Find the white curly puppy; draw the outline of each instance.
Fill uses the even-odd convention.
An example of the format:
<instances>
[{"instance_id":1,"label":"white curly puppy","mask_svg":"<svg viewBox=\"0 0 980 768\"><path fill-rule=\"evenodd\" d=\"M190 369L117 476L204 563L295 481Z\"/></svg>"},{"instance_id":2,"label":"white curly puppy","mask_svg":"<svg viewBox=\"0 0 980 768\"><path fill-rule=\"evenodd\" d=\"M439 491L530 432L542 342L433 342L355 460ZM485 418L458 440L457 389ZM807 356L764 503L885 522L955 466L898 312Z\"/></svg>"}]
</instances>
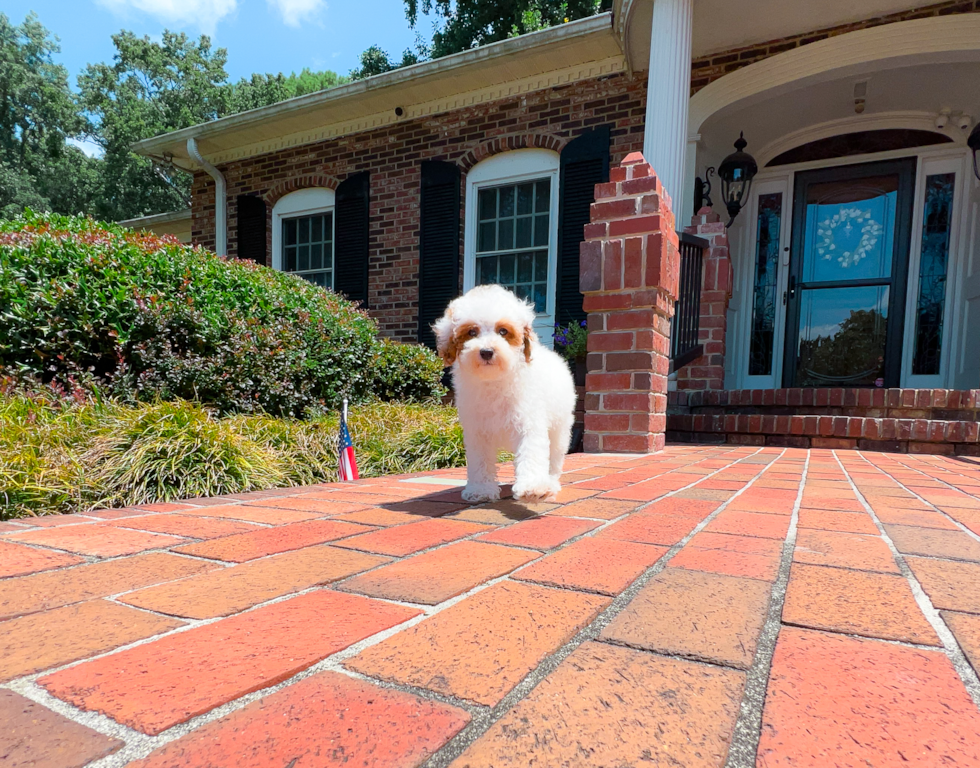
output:
<instances>
[{"instance_id":1,"label":"white curly puppy","mask_svg":"<svg viewBox=\"0 0 980 768\"><path fill-rule=\"evenodd\" d=\"M438 351L446 364L451 366L459 418L463 428L467 463L467 484L461 496L469 502L499 499L496 471L497 452L501 450L514 452L516 480L513 486L513 497L526 500L553 500L559 492L563 461L569 445L576 398L573 377L562 357L541 345L533 330L534 308L500 285L477 286L450 303L443 317L434 324Z\"/></svg>"}]
</instances>

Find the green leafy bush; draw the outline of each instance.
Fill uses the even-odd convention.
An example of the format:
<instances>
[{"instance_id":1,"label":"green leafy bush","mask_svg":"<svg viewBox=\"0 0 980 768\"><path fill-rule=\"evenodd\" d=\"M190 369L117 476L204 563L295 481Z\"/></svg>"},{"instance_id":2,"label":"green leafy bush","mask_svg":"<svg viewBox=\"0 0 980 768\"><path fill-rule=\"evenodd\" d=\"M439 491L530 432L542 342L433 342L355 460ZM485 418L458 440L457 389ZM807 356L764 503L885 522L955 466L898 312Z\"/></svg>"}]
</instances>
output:
<instances>
[{"instance_id":1,"label":"green leafy bush","mask_svg":"<svg viewBox=\"0 0 980 768\"><path fill-rule=\"evenodd\" d=\"M444 368L442 361L427 348L416 345L403 344L389 340L382 340L379 344L377 353L373 363L374 378L371 385L372 392L381 399L387 401L399 401L420 402L434 400L441 396L444 392L440 383Z\"/></svg>"},{"instance_id":2,"label":"green leafy bush","mask_svg":"<svg viewBox=\"0 0 980 768\"><path fill-rule=\"evenodd\" d=\"M0 394L0 518L70 512L331 481L337 480L337 415L307 419L275 418L265 414L243 414L221 417L196 403L181 401L129 405L110 400ZM453 408L431 404L373 403L351 407L349 423L362 477L462 466L465 461L461 430Z\"/></svg>"},{"instance_id":3,"label":"green leafy bush","mask_svg":"<svg viewBox=\"0 0 980 768\"><path fill-rule=\"evenodd\" d=\"M235 259L220 259L203 249L184 246L172 238L149 236L78 217L28 214L0 225L0 373L17 378L33 378L68 389L97 387L128 402L185 399L207 403L223 414L264 412L272 415L298 417L336 406L345 395L355 402L375 397L424 400L439 397L441 368L432 352L418 347L395 348L378 340L376 324L353 304L298 277Z\"/></svg>"}]
</instances>

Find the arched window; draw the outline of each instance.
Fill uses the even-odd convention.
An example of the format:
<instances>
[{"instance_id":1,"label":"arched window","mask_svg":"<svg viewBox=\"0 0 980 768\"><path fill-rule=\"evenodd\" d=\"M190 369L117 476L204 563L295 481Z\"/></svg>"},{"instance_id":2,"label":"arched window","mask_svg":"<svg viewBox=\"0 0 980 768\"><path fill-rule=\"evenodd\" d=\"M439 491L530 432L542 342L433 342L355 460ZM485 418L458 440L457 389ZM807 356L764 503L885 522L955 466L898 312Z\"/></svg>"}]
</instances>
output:
<instances>
[{"instance_id":1,"label":"arched window","mask_svg":"<svg viewBox=\"0 0 980 768\"><path fill-rule=\"evenodd\" d=\"M299 190L283 196L275 204L272 215L272 268L297 274L315 284L327 288L334 288L334 223L335 193L331 189L320 187Z\"/></svg>"},{"instance_id":2,"label":"arched window","mask_svg":"<svg viewBox=\"0 0 980 768\"><path fill-rule=\"evenodd\" d=\"M521 149L495 155L478 163L467 173L464 278L464 290L482 284L499 284L534 303L538 317L536 328L543 342L550 342L555 318L555 296L558 230L559 154L545 149Z\"/></svg>"},{"instance_id":3,"label":"arched window","mask_svg":"<svg viewBox=\"0 0 980 768\"><path fill-rule=\"evenodd\" d=\"M786 151L769 161L766 166L771 167L897 150L913 148L953 142L948 136L931 131L915 129L880 129L842 134L809 142Z\"/></svg>"}]
</instances>

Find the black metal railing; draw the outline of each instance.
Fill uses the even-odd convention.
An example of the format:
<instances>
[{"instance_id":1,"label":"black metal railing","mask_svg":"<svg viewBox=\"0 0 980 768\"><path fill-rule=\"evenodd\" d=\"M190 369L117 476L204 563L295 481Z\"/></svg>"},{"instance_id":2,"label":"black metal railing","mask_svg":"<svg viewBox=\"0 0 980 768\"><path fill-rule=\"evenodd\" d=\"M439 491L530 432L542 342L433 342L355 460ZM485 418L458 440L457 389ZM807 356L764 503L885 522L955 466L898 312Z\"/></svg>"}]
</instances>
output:
<instances>
[{"instance_id":1,"label":"black metal railing","mask_svg":"<svg viewBox=\"0 0 980 768\"><path fill-rule=\"evenodd\" d=\"M671 335L671 373L694 361L703 354L703 347L699 342L701 293L704 253L709 245L707 240L685 233L678 233L680 256L680 273L678 297L672 322Z\"/></svg>"}]
</instances>

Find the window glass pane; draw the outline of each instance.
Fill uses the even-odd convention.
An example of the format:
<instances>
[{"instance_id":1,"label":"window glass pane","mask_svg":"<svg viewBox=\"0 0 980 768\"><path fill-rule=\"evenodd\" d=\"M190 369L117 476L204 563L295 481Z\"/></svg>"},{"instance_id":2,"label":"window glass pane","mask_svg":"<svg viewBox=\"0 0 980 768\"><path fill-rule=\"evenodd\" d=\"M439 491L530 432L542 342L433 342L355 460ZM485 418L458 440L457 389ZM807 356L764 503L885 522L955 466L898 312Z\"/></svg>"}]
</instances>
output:
<instances>
[{"instance_id":1,"label":"window glass pane","mask_svg":"<svg viewBox=\"0 0 980 768\"><path fill-rule=\"evenodd\" d=\"M309 270L309 245L300 245L298 251L297 266L297 270L302 272L303 271Z\"/></svg>"},{"instance_id":2,"label":"window glass pane","mask_svg":"<svg viewBox=\"0 0 980 768\"><path fill-rule=\"evenodd\" d=\"M949 250L950 226L955 180L955 173L927 176L921 238L918 297L916 309L916 330L912 372L917 375L934 375L940 372L942 337Z\"/></svg>"},{"instance_id":3,"label":"window glass pane","mask_svg":"<svg viewBox=\"0 0 980 768\"><path fill-rule=\"evenodd\" d=\"M319 270L323 268L322 259L322 244L317 243L310 246L310 264L309 269L314 270Z\"/></svg>"},{"instance_id":4,"label":"window glass pane","mask_svg":"<svg viewBox=\"0 0 980 768\"><path fill-rule=\"evenodd\" d=\"M548 245L550 229L549 214L544 214L535 216L534 233L534 238L533 240L534 246L544 246Z\"/></svg>"},{"instance_id":5,"label":"window glass pane","mask_svg":"<svg viewBox=\"0 0 980 768\"><path fill-rule=\"evenodd\" d=\"M284 243L286 246L296 244L297 232L296 220L286 220L283 223Z\"/></svg>"},{"instance_id":6,"label":"window glass pane","mask_svg":"<svg viewBox=\"0 0 980 768\"><path fill-rule=\"evenodd\" d=\"M285 256L284 261L284 271L291 272L295 271L296 267L296 246L291 247L285 247L284 252Z\"/></svg>"},{"instance_id":7,"label":"window glass pane","mask_svg":"<svg viewBox=\"0 0 980 768\"><path fill-rule=\"evenodd\" d=\"M311 218L311 242L318 242L322 240L323 230L323 216L316 216Z\"/></svg>"},{"instance_id":8,"label":"window glass pane","mask_svg":"<svg viewBox=\"0 0 980 768\"><path fill-rule=\"evenodd\" d=\"M515 187L503 187L499 189L499 218L514 217L514 207Z\"/></svg>"},{"instance_id":9,"label":"window glass pane","mask_svg":"<svg viewBox=\"0 0 980 768\"><path fill-rule=\"evenodd\" d=\"M479 223L477 251L482 252L496 250L496 224L493 220L486 222Z\"/></svg>"},{"instance_id":10,"label":"window glass pane","mask_svg":"<svg viewBox=\"0 0 980 768\"><path fill-rule=\"evenodd\" d=\"M479 217L481 221L496 218L497 189L488 189L479 191Z\"/></svg>"},{"instance_id":11,"label":"window glass pane","mask_svg":"<svg viewBox=\"0 0 980 768\"><path fill-rule=\"evenodd\" d=\"M521 283L533 281L533 275L534 255L531 253L524 253L519 255L517 274L517 282Z\"/></svg>"},{"instance_id":12,"label":"window glass pane","mask_svg":"<svg viewBox=\"0 0 980 768\"><path fill-rule=\"evenodd\" d=\"M498 231L497 250L510 249L514 247L514 219L501 219L498 223Z\"/></svg>"},{"instance_id":13,"label":"window glass pane","mask_svg":"<svg viewBox=\"0 0 980 768\"><path fill-rule=\"evenodd\" d=\"M537 182L535 186L535 194L536 198L535 211L539 213L547 213L550 209L550 179L545 179Z\"/></svg>"},{"instance_id":14,"label":"window glass pane","mask_svg":"<svg viewBox=\"0 0 980 768\"><path fill-rule=\"evenodd\" d=\"M302 218L297 220L298 226L298 241L300 244L309 243L310 225L310 218Z\"/></svg>"},{"instance_id":15,"label":"window glass pane","mask_svg":"<svg viewBox=\"0 0 980 768\"><path fill-rule=\"evenodd\" d=\"M533 300L536 312L542 313L546 311L546 284L539 283L535 283L533 287Z\"/></svg>"},{"instance_id":16,"label":"window glass pane","mask_svg":"<svg viewBox=\"0 0 980 768\"><path fill-rule=\"evenodd\" d=\"M547 282L547 271L548 263L547 252L539 252L535 254L535 270L534 278L536 282Z\"/></svg>"},{"instance_id":17,"label":"window glass pane","mask_svg":"<svg viewBox=\"0 0 980 768\"><path fill-rule=\"evenodd\" d=\"M498 258L495 256L477 258L477 274L476 283L481 285L488 284L492 284L497 282L497 264Z\"/></svg>"},{"instance_id":18,"label":"window glass pane","mask_svg":"<svg viewBox=\"0 0 980 768\"><path fill-rule=\"evenodd\" d=\"M781 193L760 195L757 223L757 248L755 256L754 285L749 363L749 375L770 375L772 371L774 337L777 306L777 289L782 197Z\"/></svg>"},{"instance_id":19,"label":"window glass pane","mask_svg":"<svg viewBox=\"0 0 980 768\"><path fill-rule=\"evenodd\" d=\"M859 186L850 181L818 183L808 186L803 282L813 282L886 278L890 276L894 244L893 240L899 179L897 175L864 178Z\"/></svg>"},{"instance_id":20,"label":"window glass pane","mask_svg":"<svg viewBox=\"0 0 980 768\"><path fill-rule=\"evenodd\" d=\"M500 257L499 283L503 285L509 285L515 283L516 273L516 256L513 254L505 254Z\"/></svg>"},{"instance_id":21,"label":"window glass pane","mask_svg":"<svg viewBox=\"0 0 980 768\"><path fill-rule=\"evenodd\" d=\"M329 242L324 244L323 249L323 266L325 270L333 270L333 244Z\"/></svg>"},{"instance_id":22,"label":"window glass pane","mask_svg":"<svg viewBox=\"0 0 980 768\"><path fill-rule=\"evenodd\" d=\"M533 212L534 198L534 183L521 184L517 188L517 215L526 215Z\"/></svg>"},{"instance_id":23,"label":"window glass pane","mask_svg":"<svg viewBox=\"0 0 980 768\"><path fill-rule=\"evenodd\" d=\"M324 240L327 242L332 242L333 236L333 214L332 213L324 215Z\"/></svg>"},{"instance_id":24,"label":"window glass pane","mask_svg":"<svg viewBox=\"0 0 980 768\"><path fill-rule=\"evenodd\" d=\"M813 387L871 386L884 375L884 362L889 286L884 286L802 289L798 355L796 386Z\"/></svg>"},{"instance_id":25,"label":"window glass pane","mask_svg":"<svg viewBox=\"0 0 980 768\"><path fill-rule=\"evenodd\" d=\"M516 220L516 248L522 248L532 247L532 219L529 215L528 217L521 217Z\"/></svg>"}]
</instances>

